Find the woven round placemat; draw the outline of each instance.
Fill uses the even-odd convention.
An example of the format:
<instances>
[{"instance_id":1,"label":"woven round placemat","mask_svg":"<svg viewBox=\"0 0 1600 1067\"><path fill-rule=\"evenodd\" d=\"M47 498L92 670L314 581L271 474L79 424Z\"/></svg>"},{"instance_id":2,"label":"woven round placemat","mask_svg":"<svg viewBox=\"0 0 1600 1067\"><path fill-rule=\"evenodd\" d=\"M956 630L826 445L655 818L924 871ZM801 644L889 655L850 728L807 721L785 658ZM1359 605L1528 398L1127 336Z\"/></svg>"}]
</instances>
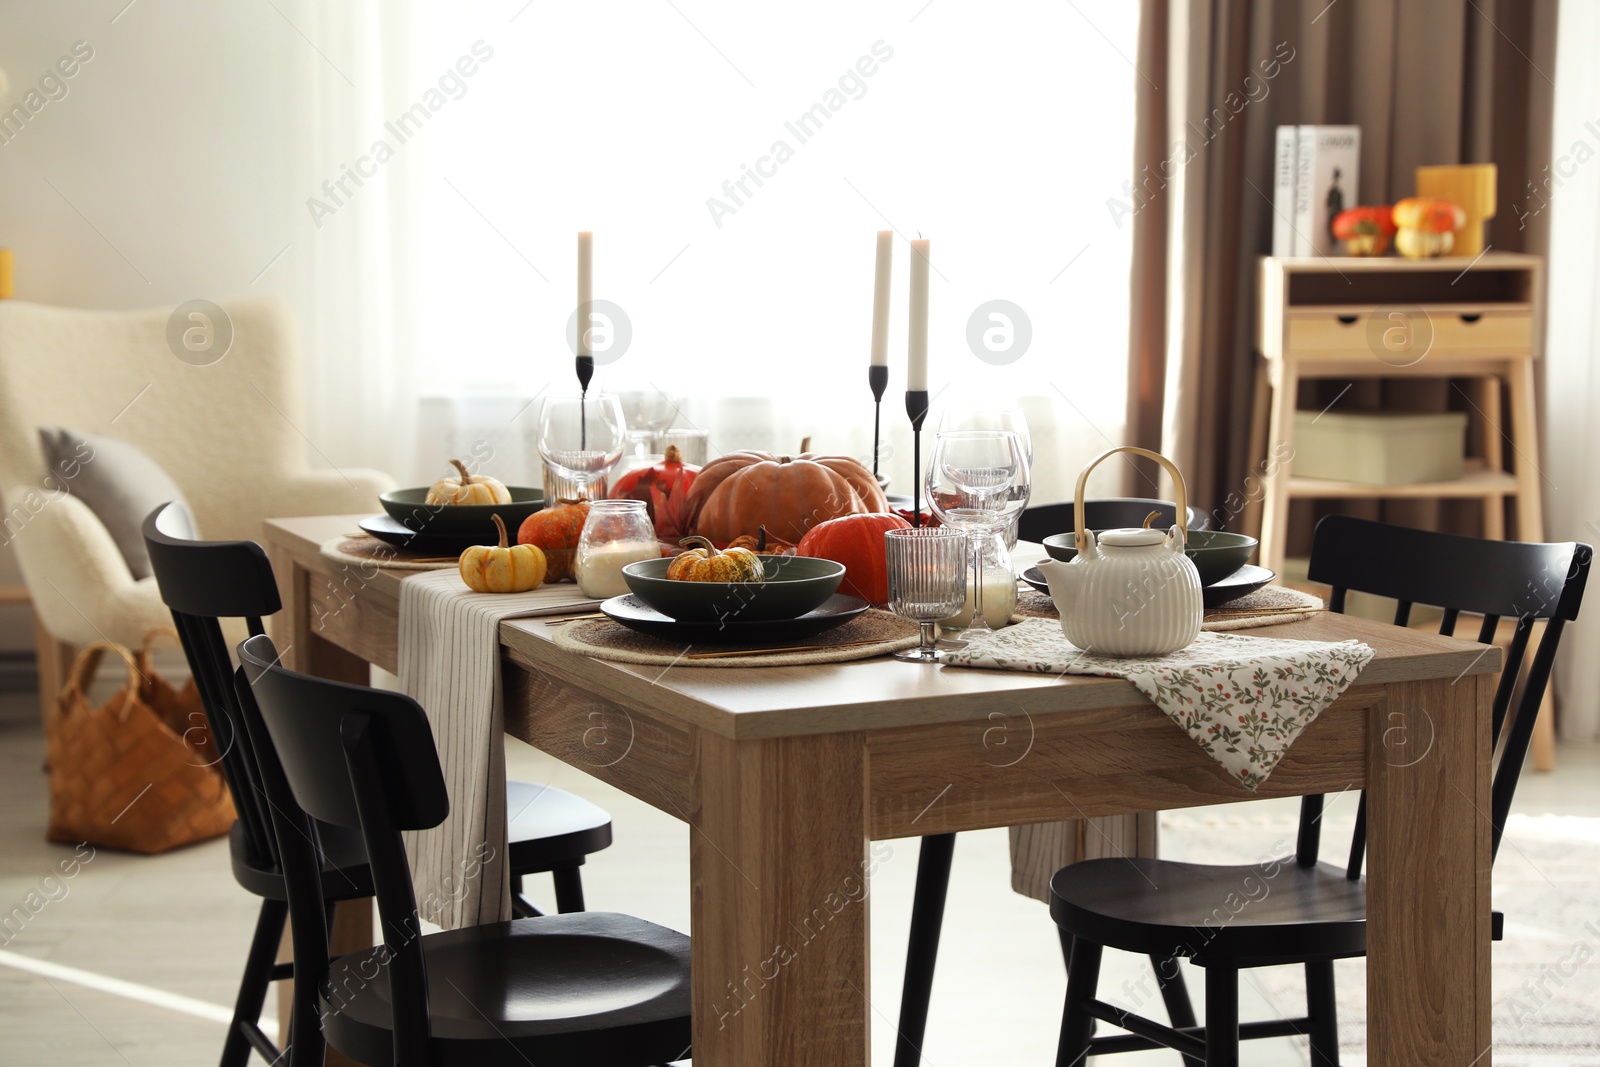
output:
<instances>
[{"instance_id":1,"label":"woven round placemat","mask_svg":"<svg viewBox=\"0 0 1600 1067\"><path fill-rule=\"evenodd\" d=\"M341 535L324 542L320 547L320 554L325 558L342 563L366 567L375 565L391 569L423 571L455 568L459 565L455 559L444 561L427 554L398 547L371 536L354 537Z\"/></svg>"},{"instance_id":2,"label":"woven round placemat","mask_svg":"<svg viewBox=\"0 0 1600 1067\"><path fill-rule=\"evenodd\" d=\"M663 640L634 631L608 619L576 620L556 629L551 638L558 647L597 658L640 665L691 667L770 667L843 662L873 658L918 645L917 625L884 610L870 609L850 621L816 636L781 644L807 647L808 651L724 656L701 659L690 658L693 654L739 650L740 645L690 644Z\"/></svg>"},{"instance_id":3,"label":"woven round placemat","mask_svg":"<svg viewBox=\"0 0 1600 1067\"><path fill-rule=\"evenodd\" d=\"M1326 606L1320 598L1285 587L1269 585L1230 602L1217 609L1208 609L1202 630L1215 632L1239 630L1290 623L1310 618ZM1024 585L1019 587L1018 602L1014 619L1043 617L1056 618L1058 614L1050 597ZM1262 614L1232 614L1236 612L1258 612ZM1225 611L1227 615L1214 615Z\"/></svg>"}]
</instances>

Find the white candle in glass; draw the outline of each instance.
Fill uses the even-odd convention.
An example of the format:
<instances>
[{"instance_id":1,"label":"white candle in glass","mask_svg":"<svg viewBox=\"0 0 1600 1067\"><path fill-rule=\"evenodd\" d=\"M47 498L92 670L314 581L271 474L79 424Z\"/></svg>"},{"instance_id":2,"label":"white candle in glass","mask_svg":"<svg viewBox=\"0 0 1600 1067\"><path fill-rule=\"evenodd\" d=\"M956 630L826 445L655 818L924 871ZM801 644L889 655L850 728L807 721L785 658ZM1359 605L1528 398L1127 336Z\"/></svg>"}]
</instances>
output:
<instances>
[{"instance_id":1,"label":"white candle in glass","mask_svg":"<svg viewBox=\"0 0 1600 1067\"><path fill-rule=\"evenodd\" d=\"M577 355L592 355L589 336L591 326L589 309L592 302L592 231L579 231L578 236L577 343Z\"/></svg>"},{"instance_id":2,"label":"white candle in glass","mask_svg":"<svg viewBox=\"0 0 1600 1067\"><path fill-rule=\"evenodd\" d=\"M907 391L927 391L928 288L929 256L930 241L926 239L911 240L910 274L911 284L909 306Z\"/></svg>"},{"instance_id":3,"label":"white candle in glass","mask_svg":"<svg viewBox=\"0 0 1600 1067\"><path fill-rule=\"evenodd\" d=\"M871 348L871 365L887 367L888 318L889 314L893 231L883 230L877 233L875 280Z\"/></svg>"},{"instance_id":4,"label":"white candle in glass","mask_svg":"<svg viewBox=\"0 0 1600 1067\"><path fill-rule=\"evenodd\" d=\"M1017 604L1017 586L1015 577L1006 569L995 567L986 567L983 572L982 580L983 602L983 616L991 630L997 630L1009 624ZM965 605L961 612L940 622L941 627L948 629L964 629L971 624L974 611L974 589L969 575Z\"/></svg>"},{"instance_id":5,"label":"white candle in glass","mask_svg":"<svg viewBox=\"0 0 1600 1067\"><path fill-rule=\"evenodd\" d=\"M629 564L661 557L660 548L656 542L614 541L594 546L579 546L576 564L576 578L581 591L587 597L605 599L630 592L621 569Z\"/></svg>"}]
</instances>

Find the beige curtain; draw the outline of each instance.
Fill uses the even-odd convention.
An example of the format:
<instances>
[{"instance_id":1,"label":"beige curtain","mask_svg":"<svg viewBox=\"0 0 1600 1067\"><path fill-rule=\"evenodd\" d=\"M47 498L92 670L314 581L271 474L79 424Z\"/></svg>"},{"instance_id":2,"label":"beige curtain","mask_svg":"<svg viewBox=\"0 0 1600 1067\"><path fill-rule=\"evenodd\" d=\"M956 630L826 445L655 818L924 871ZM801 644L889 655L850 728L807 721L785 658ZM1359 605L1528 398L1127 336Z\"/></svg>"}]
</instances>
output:
<instances>
[{"instance_id":1,"label":"beige curtain","mask_svg":"<svg viewBox=\"0 0 1600 1067\"><path fill-rule=\"evenodd\" d=\"M1423 164L1493 161L1498 165L1500 208L1488 238L1497 249L1542 252L1547 244L1542 218L1521 229L1513 205L1549 156L1556 0L1217 0L1144 0L1136 84L1139 120L1134 171L1145 196L1135 216L1128 415L1128 442L1164 451L1184 469L1196 505L1213 510L1242 488L1251 467L1249 432L1254 382L1255 263L1271 247L1271 154L1277 124L1355 124L1362 128L1360 198L1363 203L1387 203L1414 192L1414 168ZM1388 382L1368 397L1423 408L1445 405L1448 383ZM1429 522L1429 516L1389 512L1396 521Z\"/></svg>"}]
</instances>

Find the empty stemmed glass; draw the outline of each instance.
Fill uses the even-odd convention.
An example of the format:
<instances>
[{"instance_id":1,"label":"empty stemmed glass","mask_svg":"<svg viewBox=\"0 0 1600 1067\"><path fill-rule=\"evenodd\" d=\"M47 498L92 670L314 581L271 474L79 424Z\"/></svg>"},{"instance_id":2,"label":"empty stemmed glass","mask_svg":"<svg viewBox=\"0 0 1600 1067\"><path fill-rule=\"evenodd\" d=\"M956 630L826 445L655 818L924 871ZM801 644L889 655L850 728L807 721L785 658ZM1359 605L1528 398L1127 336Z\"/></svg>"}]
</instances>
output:
<instances>
[{"instance_id":1,"label":"empty stemmed glass","mask_svg":"<svg viewBox=\"0 0 1600 1067\"><path fill-rule=\"evenodd\" d=\"M895 652L895 658L914 662L937 663L935 632L937 622L958 612L966 602L966 559L968 541L964 531L952 528L923 527L891 530L885 533L889 602L894 613L919 623L919 648Z\"/></svg>"},{"instance_id":2,"label":"empty stemmed glass","mask_svg":"<svg viewBox=\"0 0 1600 1067\"><path fill-rule=\"evenodd\" d=\"M574 485L585 500L590 498L592 488L601 481L621 457L627 436L627 428L619 398L610 393L587 396L552 396L545 399L541 408L538 426L538 447L541 458L557 480Z\"/></svg>"},{"instance_id":3,"label":"empty stemmed glass","mask_svg":"<svg viewBox=\"0 0 1600 1067\"><path fill-rule=\"evenodd\" d=\"M962 529L971 539L973 616L967 631L969 635L991 631L983 610L984 565L986 541L996 533L1003 530L1026 505L1031 484L1028 461L1018 434L1013 431L967 430L938 432L926 475L926 492L931 507L944 524Z\"/></svg>"},{"instance_id":4,"label":"empty stemmed glass","mask_svg":"<svg viewBox=\"0 0 1600 1067\"><path fill-rule=\"evenodd\" d=\"M941 415L938 427L938 432L961 431L1009 431L1017 434L1026 460L1030 467L1033 461L1033 450L1030 430L1026 418L1019 408L992 407L954 408L946 409ZM1021 511L1019 507L1004 531L1007 549L1014 548L1018 539L1018 525ZM1025 506L1031 486L1024 484L1014 485L1011 491L1013 496L1018 496Z\"/></svg>"}]
</instances>

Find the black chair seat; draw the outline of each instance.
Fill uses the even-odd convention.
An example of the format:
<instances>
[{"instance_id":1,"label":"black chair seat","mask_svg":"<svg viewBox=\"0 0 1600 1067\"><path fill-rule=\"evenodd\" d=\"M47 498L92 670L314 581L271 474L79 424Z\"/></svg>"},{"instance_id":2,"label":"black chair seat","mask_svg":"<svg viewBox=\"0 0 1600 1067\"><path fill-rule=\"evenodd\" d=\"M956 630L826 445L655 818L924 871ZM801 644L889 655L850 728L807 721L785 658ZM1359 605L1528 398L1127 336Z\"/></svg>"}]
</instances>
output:
<instances>
[{"instance_id":1,"label":"black chair seat","mask_svg":"<svg viewBox=\"0 0 1600 1067\"><path fill-rule=\"evenodd\" d=\"M323 849L323 890L328 899L341 901L373 896L374 890L365 847L358 832L325 825L318 830ZM275 863L254 857L243 822L236 821L230 831L229 842L234 877L244 889L266 899L288 901L283 873Z\"/></svg>"},{"instance_id":2,"label":"black chair seat","mask_svg":"<svg viewBox=\"0 0 1600 1067\"><path fill-rule=\"evenodd\" d=\"M510 780L507 785L508 828L510 868L517 873L539 873L582 862L586 856L609 847L613 840L610 816L604 809L574 794L546 785Z\"/></svg>"},{"instance_id":3,"label":"black chair seat","mask_svg":"<svg viewBox=\"0 0 1600 1067\"><path fill-rule=\"evenodd\" d=\"M690 946L686 935L625 914L583 912L488 924L423 937L435 1062L514 1067L591 1064L657 1064L684 1057L690 1046ZM365 1063L391 1063L392 1004L385 966L387 949L379 947L339 958L320 997L323 1030L332 1046Z\"/></svg>"},{"instance_id":4,"label":"black chair seat","mask_svg":"<svg viewBox=\"0 0 1600 1067\"><path fill-rule=\"evenodd\" d=\"M515 780L507 782L508 827L510 871L517 875L545 872L583 862L589 854L610 847L613 837L609 813L593 803L558 788ZM365 848L358 832L324 824L318 829L324 856L323 890L329 900L356 899L374 894ZM287 901L282 872L274 864L254 858L244 826L236 821L230 833L230 851L235 879L249 891L268 899Z\"/></svg>"},{"instance_id":5,"label":"black chair seat","mask_svg":"<svg viewBox=\"0 0 1600 1067\"><path fill-rule=\"evenodd\" d=\"M1061 869L1051 879L1051 916L1064 931L1121 950L1167 958L1187 957L1202 965L1212 960L1245 967L1362 956L1366 950L1366 881L1350 881L1343 868L1326 863L1300 868L1292 856L1272 864L1231 866L1185 863L1148 858L1104 859L1080 862Z\"/></svg>"}]
</instances>

